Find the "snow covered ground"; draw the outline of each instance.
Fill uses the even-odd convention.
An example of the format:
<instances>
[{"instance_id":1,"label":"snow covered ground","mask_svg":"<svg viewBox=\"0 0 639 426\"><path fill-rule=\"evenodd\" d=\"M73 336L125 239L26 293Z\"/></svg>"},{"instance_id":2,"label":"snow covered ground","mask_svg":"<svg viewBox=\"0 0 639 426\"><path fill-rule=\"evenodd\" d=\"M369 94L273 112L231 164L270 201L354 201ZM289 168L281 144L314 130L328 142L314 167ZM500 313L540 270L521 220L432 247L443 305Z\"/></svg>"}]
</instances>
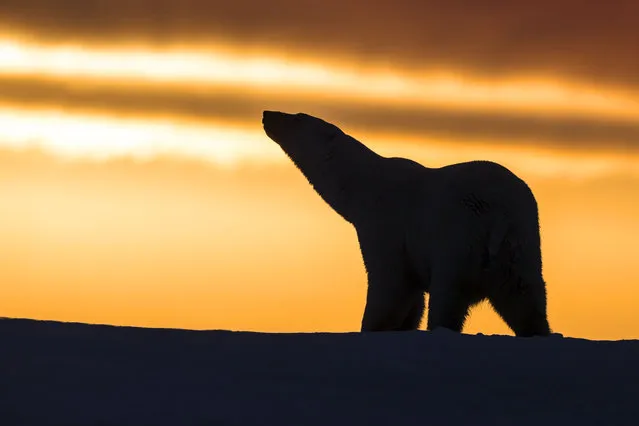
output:
<instances>
[{"instance_id":1,"label":"snow covered ground","mask_svg":"<svg viewBox=\"0 0 639 426\"><path fill-rule=\"evenodd\" d=\"M639 425L639 341L592 341L557 337L522 339L506 336L458 335L448 331L359 334L269 334L238 332L150 329L5 319L0 321L0 426L58 425L62 426L159 425L328 425Z\"/></svg>"}]
</instances>

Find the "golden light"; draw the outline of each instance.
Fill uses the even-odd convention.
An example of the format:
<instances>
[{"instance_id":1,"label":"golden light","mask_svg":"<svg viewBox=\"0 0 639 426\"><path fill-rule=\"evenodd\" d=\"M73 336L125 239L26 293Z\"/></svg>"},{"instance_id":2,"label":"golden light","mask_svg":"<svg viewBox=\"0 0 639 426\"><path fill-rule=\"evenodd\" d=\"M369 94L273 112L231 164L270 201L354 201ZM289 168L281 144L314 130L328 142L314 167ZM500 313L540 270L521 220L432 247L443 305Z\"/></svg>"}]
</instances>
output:
<instances>
[{"instance_id":1,"label":"golden light","mask_svg":"<svg viewBox=\"0 0 639 426\"><path fill-rule=\"evenodd\" d=\"M47 45L23 42L13 38L0 38L0 76L26 76L96 81L107 83L123 82L148 85L181 85L204 87L233 87L239 90L261 90L308 96L318 96L340 100L378 102L411 106L432 106L442 108L462 108L495 111L561 114L633 120L639 120L639 99L629 94L611 90L598 89L565 82L541 80L484 81L442 70L408 71L381 69L362 69L342 64L331 64L320 58L291 60L276 54L256 54L249 56L224 46L211 46L206 49L185 48L160 50L141 47L103 47L74 44Z\"/></svg>"},{"instance_id":2,"label":"golden light","mask_svg":"<svg viewBox=\"0 0 639 426\"><path fill-rule=\"evenodd\" d=\"M265 142L259 125L255 130L212 124L205 125L188 122L178 122L167 120L136 118L122 118L84 114L68 113L61 109L21 110L14 108L0 109L0 146L15 148L37 147L66 158L105 159L123 156L146 159L168 155L193 158L212 162L223 166L232 165L240 161L266 163L279 160L283 155L276 145Z\"/></svg>"},{"instance_id":3,"label":"golden light","mask_svg":"<svg viewBox=\"0 0 639 426\"><path fill-rule=\"evenodd\" d=\"M278 146L267 138L261 128L260 117L256 117L254 123L233 126L219 122L200 122L187 120L137 117L127 118L105 115L70 113L60 109L21 109L0 107L0 147L19 149L35 147L68 159L103 160L119 157L130 157L141 160L170 156L194 159L229 168L240 163L289 164L288 159ZM355 129L351 133L383 155L408 157L432 167L476 159L489 159L500 162L531 177L561 177L571 179L582 179L617 173L639 176L639 155L561 152L525 146L504 146L489 140L466 144L459 150L460 142L453 139L424 138L417 135L370 134Z\"/></svg>"},{"instance_id":4,"label":"golden light","mask_svg":"<svg viewBox=\"0 0 639 426\"><path fill-rule=\"evenodd\" d=\"M419 114L421 107L494 114L557 118L569 116L594 121L610 120L633 128L639 125L639 93L538 77L484 80L442 69L395 69L333 62L324 58L291 57L279 52L220 45L155 48L140 45L50 44L0 33L0 85L13 93L0 101L0 233L3 283L0 309L4 315L126 324L275 331L347 331L357 327L365 298L365 273L353 230L314 194L280 148L264 134L254 94L289 105L314 103L361 111L363 104ZM407 157L431 167L478 159L492 160L506 165L531 184L539 199L544 260L553 325L576 335L623 337L635 332L636 272L632 249L637 226L636 180L639 176L639 153L630 150L560 149L564 141L521 139L514 142L478 137L461 141L455 132L445 137L432 137L416 132L386 133L335 122L381 155ZM156 108L143 109L156 99L148 94L197 96L199 91L253 100L251 117L232 111L224 117L160 114ZM122 94L105 103L97 89L86 102L64 97L67 90L80 92L98 87ZM482 310L469 331L505 330L502 323ZM213 163L214 167L187 162L175 168L175 157ZM229 170L243 163L283 166ZM131 102L128 109L117 109L133 94L149 103ZM119 157L134 158L141 162L108 161ZM19 151L34 147L46 154ZM75 160L59 167L59 158ZM598 291L603 282L613 291ZM43 87L55 87L48 93L37 92ZM146 161L166 157L169 161Z\"/></svg>"},{"instance_id":5,"label":"golden light","mask_svg":"<svg viewBox=\"0 0 639 426\"><path fill-rule=\"evenodd\" d=\"M513 144L505 145L496 140L489 139L470 141L461 141L453 139L427 139L412 135L384 135L376 134L361 138L383 156L401 156L412 159L430 167L438 167L460 162L478 160L488 160L500 163L523 175L531 178L554 179L558 178L576 181L619 174L631 177L639 177L639 154L633 153L594 152L567 150L560 150L537 147L532 144Z\"/></svg>"}]
</instances>

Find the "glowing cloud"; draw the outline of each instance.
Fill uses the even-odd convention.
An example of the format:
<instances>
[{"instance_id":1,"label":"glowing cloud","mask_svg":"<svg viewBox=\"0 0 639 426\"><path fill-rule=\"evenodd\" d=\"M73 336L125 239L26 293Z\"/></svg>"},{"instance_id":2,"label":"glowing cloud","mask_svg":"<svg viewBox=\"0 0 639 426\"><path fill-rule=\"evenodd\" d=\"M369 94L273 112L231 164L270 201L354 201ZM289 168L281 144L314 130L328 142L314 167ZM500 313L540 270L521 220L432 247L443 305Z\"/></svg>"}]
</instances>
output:
<instances>
[{"instance_id":1,"label":"glowing cloud","mask_svg":"<svg viewBox=\"0 0 639 426\"><path fill-rule=\"evenodd\" d=\"M19 148L32 146L41 148L65 158L106 159L114 157L125 156L143 160L165 155L188 157L213 162L218 165L232 165L239 161L256 161L263 162L276 161L281 155L273 144L261 143L261 132L229 127L155 120L146 120L142 118L127 119L105 116L74 114L52 109L36 111L30 110L0 109L0 146Z\"/></svg>"},{"instance_id":2,"label":"glowing cloud","mask_svg":"<svg viewBox=\"0 0 639 426\"><path fill-rule=\"evenodd\" d=\"M0 109L0 147L22 149L30 147L37 147L67 159L106 160L116 157L130 157L143 160L164 156L173 156L209 162L218 166L231 167L240 163L281 164L289 165L287 159L278 147L266 138L259 123L250 127L234 127L216 123L205 124L186 121L153 119L141 117L131 118L69 113L57 109L28 110ZM639 156L606 154L585 154L563 153L532 148L505 147L487 142L468 145L461 151L456 141L393 135L369 134L356 130L357 136L383 155L405 156L434 167L456 162L481 158L495 160L514 167L530 176L548 177L557 176L576 179L621 172L639 176Z\"/></svg>"},{"instance_id":3,"label":"glowing cloud","mask_svg":"<svg viewBox=\"0 0 639 426\"><path fill-rule=\"evenodd\" d=\"M337 64L328 64L318 58L312 61L290 61L280 56L263 54L248 57L228 48L152 50L140 47L97 47L67 44L50 46L0 38L0 76L27 76L69 79L69 83L79 80L92 80L107 83L125 82L138 84L231 87L241 90L285 91L303 96L317 96L354 101L377 101L393 104L430 106L516 112L555 113L583 116L625 118L639 121L639 100L626 94L558 82L529 80L500 82L478 81L449 72L436 71L423 73L382 70L363 70Z\"/></svg>"}]
</instances>

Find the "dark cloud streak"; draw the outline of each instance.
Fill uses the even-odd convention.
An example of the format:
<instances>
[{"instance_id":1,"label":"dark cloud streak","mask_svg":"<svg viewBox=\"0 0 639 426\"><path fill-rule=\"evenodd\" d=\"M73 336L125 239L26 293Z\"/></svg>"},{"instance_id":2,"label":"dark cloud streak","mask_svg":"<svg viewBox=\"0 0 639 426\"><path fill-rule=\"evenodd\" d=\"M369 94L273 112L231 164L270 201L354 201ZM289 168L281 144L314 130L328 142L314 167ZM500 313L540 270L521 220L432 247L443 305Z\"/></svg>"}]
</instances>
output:
<instances>
[{"instance_id":1,"label":"dark cloud streak","mask_svg":"<svg viewBox=\"0 0 639 426\"><path fill-rule=\"evenodd\" d=\"M205 90L197 87L191 89L163 87L161 91L155 86L141 87L79 84L70 84L62 80L35 80L24 78L0 78L0 91L4 103L24 108L53 106L75 112L93 112L130 117L152 116L177 117L205 122L210 121L241 124L253 123L259 128L262 109L276 109L291 112L301 111L320 116L343 127L347 132L349 128L368 132L412 134L450 139L464 143L486 140L507 145L522 144L574 150L627 152L639 153L639 123L609 121L551 116L533 116L475 111L445 111L429 108L422 109L362 103L341 103L325 99L307 100L284 95L251 91L239 92L223 88Z\"/></svg>"},{"instance_id":2,"label":"dark cloud streak","mask_svg":"<svg viewBox=\"0 0 639 426\"><path fill-rule=\"evenodd\" d=\"M545 0L541 1L501 0L470 1L466 0L351 0L347 1L313 0L58 0L1 0L0 5L0 28L18 28L51 39L57 37L86 41L97 40L128 41L141 39L158 44L180 41L200 41L222 39L247 45L278 46L282 49L316 55L338 55L353 61L384 61L405 66L440 66L490 77L514 73L540 73L580 79L592 83L639 87L639 24L639 2L632 0L591 1L573 0Z\"/></svg>"}]
</instances>

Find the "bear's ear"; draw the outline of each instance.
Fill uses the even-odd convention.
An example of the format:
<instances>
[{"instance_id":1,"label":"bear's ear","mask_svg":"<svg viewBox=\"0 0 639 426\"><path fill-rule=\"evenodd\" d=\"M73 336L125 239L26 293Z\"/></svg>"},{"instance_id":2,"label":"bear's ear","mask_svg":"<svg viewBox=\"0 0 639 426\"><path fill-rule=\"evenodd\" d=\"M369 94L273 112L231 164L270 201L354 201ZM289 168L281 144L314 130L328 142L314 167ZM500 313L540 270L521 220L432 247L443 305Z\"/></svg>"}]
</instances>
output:
<instances>
[{"instance_id":1,"label":"bear's ear","mask_svg":"<svg viewBox=\"0 0 639 426\"><path fill-rule=\"evenodd\" d=\"M316 136L323 138L330 138L342 132L337 126L317 117L303 113L299 113L294 116L296 117L295 122L304 132L312 132Z\"/></svg>"}]
</instances>

